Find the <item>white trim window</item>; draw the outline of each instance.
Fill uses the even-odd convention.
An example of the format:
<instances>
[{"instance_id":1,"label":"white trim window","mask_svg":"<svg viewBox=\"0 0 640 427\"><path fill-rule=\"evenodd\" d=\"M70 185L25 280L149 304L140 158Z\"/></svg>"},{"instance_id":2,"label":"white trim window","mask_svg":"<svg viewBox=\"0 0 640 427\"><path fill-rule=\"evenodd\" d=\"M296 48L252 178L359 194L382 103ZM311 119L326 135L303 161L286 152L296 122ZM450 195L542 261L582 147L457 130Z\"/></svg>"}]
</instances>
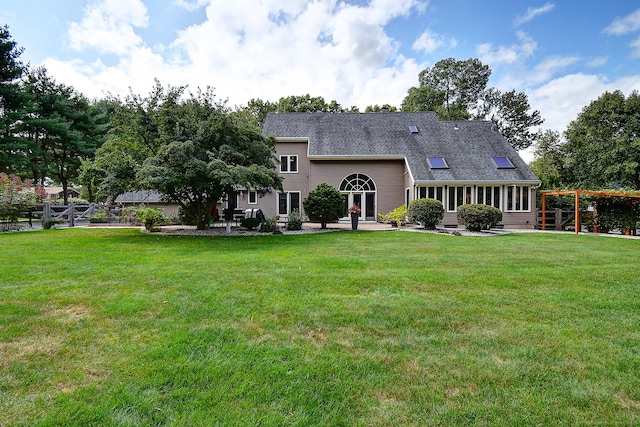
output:
<instances>
[{"instance_id":1,"label":"white trim window","mask_svg":"<svg viewBox=\"0 0 640 427\"><path fill-rule=\"evenodd\" d=\"M473 203L472 196L473 189L472 186L448 186L448 203L447 207L449 212L455 212L459 206Z\"/></svg>"},{"instance_id":2,"label":"white trim window","mask_svg":"<svg viewBox=\"0 0 640 427\"><path fill-rule=\"evenodd\" d=\"M526 212L530 211L530 187L527 185L511 185L506 187L507 194L507 198L506 211L515 212Z\"/></svg>"},{"instance_id":3,"label":"white trim window","mask_svg":"<svg viewBox=\"0 0 640 427\"><path fill-rule=\"evenodd\" d=\"M298 155L280 155L280 173L298 173Z\"/></svg>"},{"instance_id":4,"label":"white trim window","mask_svg":"<svg viewBox=\"0 0 640 427\"><path fill-rule=\"evenodd\" d=\"M492 206L499 209L501 208L501 186L478 186L476 190L476 203L485 205Z\"/></svg>"},{"instance_id":5,"label":"white trim window","mask_svg":"<svg viewBox=\"0 0 640 427\"><path fill-rule=\"evenodd\" d=\"M258 202L258 192L255 190L249 190L248 193L248 204L253 205L257 204Z\"/></svg>"},{"instance_id":6,"label":"white trim window","mask_svg":"<svg viewBox=\"0 0 640 427\"><path fill-rule=\"evenodd\" d=\"M301 194L298 190L293 192L281 192L277 193L277 202L276 211L278 215L286 217L294 210L300 211L300 196Z\"/></svg>"},{"instance_id":7,"label":"white trim window","mask_svg":"<svg viewBox=\"0 0 640 427\"><path fill-rule=\"evenodd\" d=\"M418 198L420 199L425 198L429 198L437 200L444 204L444 187L430 186L426 187L418 187Z\"/></svg>"}]
</instances>

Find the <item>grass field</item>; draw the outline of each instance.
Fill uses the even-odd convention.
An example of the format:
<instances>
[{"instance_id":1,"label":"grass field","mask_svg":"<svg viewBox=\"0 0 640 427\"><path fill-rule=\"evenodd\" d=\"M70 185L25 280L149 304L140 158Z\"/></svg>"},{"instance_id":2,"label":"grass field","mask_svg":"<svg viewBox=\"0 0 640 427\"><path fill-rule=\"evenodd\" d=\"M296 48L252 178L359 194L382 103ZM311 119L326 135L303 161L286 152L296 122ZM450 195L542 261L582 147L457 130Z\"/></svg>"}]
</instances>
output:
<instances>
[{"instance_id":1,"label":"grass field","mask_svg":"<svg viewBox=\"0 0 640 427\"><path fill-rule=\"evenodd\" d=\"M483 237L465 237L399 232L339 232L309 235L220 238L164 237L135 230L73 229L0 235L0 426L120 425L323 426L525 425L640 425L640 240L539 233Z\"/></svg>"}]
</instances>

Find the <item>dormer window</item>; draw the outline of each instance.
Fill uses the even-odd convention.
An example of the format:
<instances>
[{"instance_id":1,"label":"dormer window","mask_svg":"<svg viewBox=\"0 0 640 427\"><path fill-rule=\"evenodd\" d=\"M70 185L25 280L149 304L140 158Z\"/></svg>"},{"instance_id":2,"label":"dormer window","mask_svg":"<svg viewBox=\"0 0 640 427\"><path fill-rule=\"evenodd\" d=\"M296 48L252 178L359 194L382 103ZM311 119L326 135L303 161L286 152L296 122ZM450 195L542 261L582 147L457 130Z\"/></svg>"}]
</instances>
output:
<instances>
[{"instance_id":1,"label":"dormer window","mask_svg":"<svg viewBox=\"0 0 640 427\"><path fill-rule=\"evenodd\" d=\"M515 167L511 161L508 157L492 157L492 159L498 169L514 169Z\"/></svg>"},{"instance_id":2,"label":"dormer window","mask_svg":"<svg viewBox=\"0 0 640 427\"><path fill-rule=\"evenodd\" d=\"M449 167L446 161L443 157L429 157L427 158L430 168L433 169L448 169Z\"/></svg>"}]
</instances>

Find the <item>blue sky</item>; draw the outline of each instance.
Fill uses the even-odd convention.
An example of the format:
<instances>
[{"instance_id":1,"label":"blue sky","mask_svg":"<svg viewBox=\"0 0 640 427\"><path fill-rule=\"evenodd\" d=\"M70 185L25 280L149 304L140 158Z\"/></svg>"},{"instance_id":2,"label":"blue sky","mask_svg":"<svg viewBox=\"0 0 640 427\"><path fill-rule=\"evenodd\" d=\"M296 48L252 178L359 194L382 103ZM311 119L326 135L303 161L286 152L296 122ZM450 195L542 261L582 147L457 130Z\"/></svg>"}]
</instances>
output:
<instances>
[{"instance_id":1,"label":"blue sky","mask_svg":"<svg viewBox=\"0 0 640 427\"><path fill-rule=\"evenodd\" d=\"M592 1L402 0L135 0L0 0L0 22L7 24L14 39L25 49L21 59L35 66L43 64L58 82L71 85L89 97L101 97L106 93L127 94L130 87L135 93L148 94L156 77L164 84L189 84L191 88L212 86L220 98L229 100L230 105L242 105L254 97L276 101L281 96L309 94L363 109L366 105L388 103L399 106L408 89L417 84L418 72L449 56L458 59L479 58L493 70L489 86L526 92L533 107L539 109L545 121L542 128L563 131L583 108L606 91L620 90L627 94L640 88L640 6L627 0Z\"/></svg>"}]
</instances>

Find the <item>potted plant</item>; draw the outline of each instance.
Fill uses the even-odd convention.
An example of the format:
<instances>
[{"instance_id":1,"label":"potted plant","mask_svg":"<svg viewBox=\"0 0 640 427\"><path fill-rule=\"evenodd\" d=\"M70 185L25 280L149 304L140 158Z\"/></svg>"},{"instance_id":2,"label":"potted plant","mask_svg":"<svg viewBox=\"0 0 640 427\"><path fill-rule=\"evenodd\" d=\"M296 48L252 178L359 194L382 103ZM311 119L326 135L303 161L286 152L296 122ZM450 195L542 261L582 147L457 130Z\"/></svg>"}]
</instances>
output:
<instances>
[{"instance_id":1,"label":"potted plant","mask_svg":"<svg viewBox=\"0 0 640 427\"><path fill-rule=\"evenodd\" d=\"M348 214L350 214L351 220L352 230L357 230L358 226L359 217L361 212L361 210L357 205L353 205L347 210Z\"/></svg>"}]
</instances>

